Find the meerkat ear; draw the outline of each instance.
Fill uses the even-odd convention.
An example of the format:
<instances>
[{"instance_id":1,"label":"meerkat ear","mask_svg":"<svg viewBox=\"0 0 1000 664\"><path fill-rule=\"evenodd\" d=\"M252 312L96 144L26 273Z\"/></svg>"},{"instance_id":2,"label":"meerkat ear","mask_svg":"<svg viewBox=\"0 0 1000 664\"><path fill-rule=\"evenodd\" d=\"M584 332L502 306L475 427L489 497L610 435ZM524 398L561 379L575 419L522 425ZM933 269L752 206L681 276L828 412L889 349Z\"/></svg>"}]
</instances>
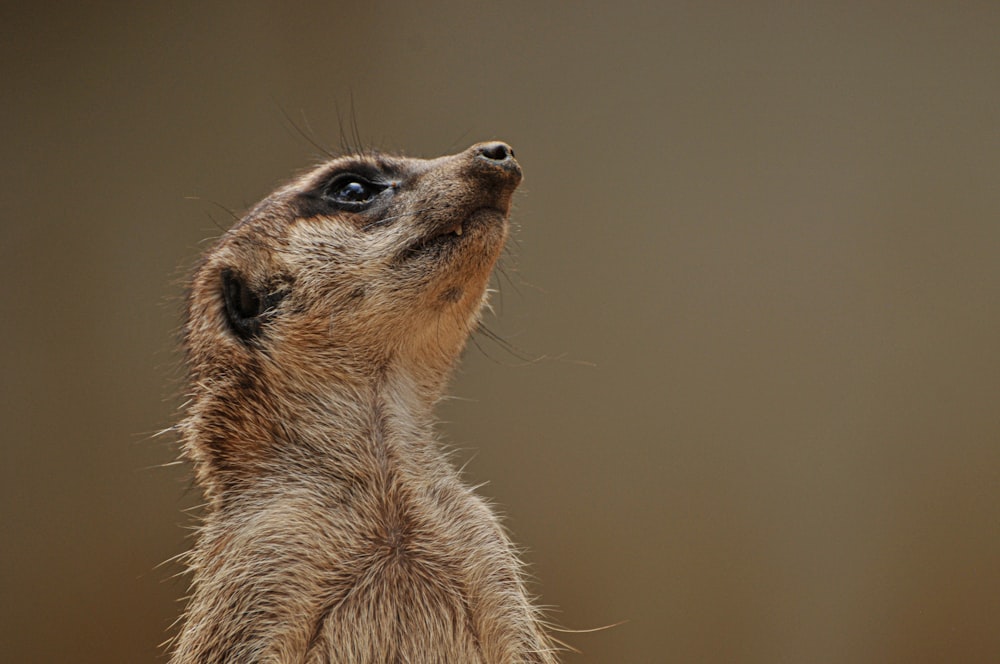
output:
<instances>
[{"instance_id":1,"label":"meerkat ear","mask_svg":"<svg viewBox=\"0 0 1000 664\"><path fill-rule=\"evenodd\" d=\"M221 285L227 321L233 333L245 342L261 335L263 323L271 316L290 290L291 280L286 277L278 279L272 284L262 289L255 289L240 275L232 269L224 269L221 274Z\"/></svg>"},{"instance_id":2,"label":"meerkat ear","mask_svg":"<svg viewBox=\"0 0 1000 664\"><path fill-rule=\"evenodd\" d=\"M221 285L227 320L234 334L245 342L261 333L261 316L264 312L264 299L263 294L252 289L241 276L232 270L226 269L221 273L222 281Z\"/></svg>"}]
</instances>

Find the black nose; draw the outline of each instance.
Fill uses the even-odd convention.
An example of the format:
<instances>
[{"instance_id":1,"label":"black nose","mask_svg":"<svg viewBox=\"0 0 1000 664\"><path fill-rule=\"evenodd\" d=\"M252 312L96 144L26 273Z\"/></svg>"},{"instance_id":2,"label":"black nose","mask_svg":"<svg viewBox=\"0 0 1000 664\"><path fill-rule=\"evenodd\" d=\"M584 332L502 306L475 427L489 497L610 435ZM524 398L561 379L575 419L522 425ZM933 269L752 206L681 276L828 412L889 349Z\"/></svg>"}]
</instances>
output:
<instances>
[{"instance_id":1,"label":"black nose","mask_svg":"<svg viewBox=\"0 0 1000 664\"><path fill-rule=\"evenodd\" d=\"M501 142L492 142L477 145L475 149L478 157L501 164L514 159L514 153L511 147L505 143Z\"/></svg>"},{"instance_id":2,"label":"black nose","mask_svg":"<svg viewBox=\"0 0 1000 664\"><path fill-rule=\"evenodd\" d=\"M476 172L492 181L498 178L503 183L517 186L521 179L521 169L514 155L513 149L506 143L499 141L474 144L464 155L471 155L471 165Z\"/></svg>"}]
</instances>

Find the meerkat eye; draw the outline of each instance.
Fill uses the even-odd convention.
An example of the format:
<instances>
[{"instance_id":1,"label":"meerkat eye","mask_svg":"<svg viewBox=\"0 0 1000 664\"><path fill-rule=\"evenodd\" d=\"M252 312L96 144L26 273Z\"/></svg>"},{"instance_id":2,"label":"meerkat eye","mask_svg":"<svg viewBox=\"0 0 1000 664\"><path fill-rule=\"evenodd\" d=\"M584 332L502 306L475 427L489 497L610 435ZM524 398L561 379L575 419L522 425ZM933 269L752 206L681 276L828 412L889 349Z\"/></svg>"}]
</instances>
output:
<instances>
[{"instance_id":1,"label":"meerkat eye","mask_svg":"<svg viewBox=\"0 0 1000 664\"><path fill-rule=\"evenodd\" d=\"M380 192L386 189L386 185L375 183L354 174L343 174L333 180L327 190L326 198L339 208L353 211L362 209L373 201Z\"/></svg>"},{"instance_id":2,"label":"meerkat eye","mask_svg":"<svg viewBox=\"0 0 1000 664\"><path fill-rule=\"evenodd\" d=\"M340 188L335 194L335 198L340 201L351 202L363 202L371 199L374 195L374 191L365 185L357 181L352 180Z\"/></svg>"}]
</instances>

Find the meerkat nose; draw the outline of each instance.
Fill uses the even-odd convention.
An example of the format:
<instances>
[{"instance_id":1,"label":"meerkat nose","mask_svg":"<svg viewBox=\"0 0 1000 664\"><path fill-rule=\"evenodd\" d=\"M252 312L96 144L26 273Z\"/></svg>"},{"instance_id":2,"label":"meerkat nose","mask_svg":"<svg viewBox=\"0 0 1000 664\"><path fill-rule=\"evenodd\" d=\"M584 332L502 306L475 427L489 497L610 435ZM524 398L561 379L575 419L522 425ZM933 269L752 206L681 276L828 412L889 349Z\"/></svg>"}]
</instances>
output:
<instances>
[{"instance_id":1,"label":"meerkat nose","mask_svg":"<svg viewBox=\"0 0 1000 664\"><path fill-rule=\"evenodd\" d=\"M478 155L486 159L502 163L514 157L514 153L512 149L507 143L499 142L494 142L478 144L475 148Z\"/></svg>"},{"instance_id":2,"label":"meerkat nose","mask_svg":"<svg viewBox=\"0 0 1000 664\"><path fill-rule=\"evenodd\" d=\"M488 173L493 177L500 176L501 180L514 185L520 182L521 176L521 168L514 156L514 151L508 144L498 141L475 144L470 149L473 162L484 175Z\"/></svg>"}]
</instances>

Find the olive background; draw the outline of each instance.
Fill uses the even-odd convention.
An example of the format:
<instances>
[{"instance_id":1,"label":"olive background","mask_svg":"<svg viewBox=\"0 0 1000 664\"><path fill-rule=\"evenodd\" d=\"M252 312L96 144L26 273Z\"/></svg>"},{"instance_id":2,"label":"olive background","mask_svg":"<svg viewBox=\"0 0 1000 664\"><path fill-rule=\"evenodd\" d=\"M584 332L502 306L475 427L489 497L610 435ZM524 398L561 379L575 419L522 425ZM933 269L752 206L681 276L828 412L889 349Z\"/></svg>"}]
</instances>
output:
<instances>
[{"instance_id":1,"label":"olive background","mask_svg":"<svg viewBox=\"0 0 1000 664\"><path fill-rule=\"evenodd\" d=\"M559 635L579 650L565 662L1000 662L1000 5L991 2L775 3L508 3L5 3L0 12L2 241L0 641L5 662L158 662L187 586L173 557L186 549L200 499L168 436L151 435L175 422L185 392L176 341L185 276L201 251L239 212L346 140L429 158L493 138L511 142L526 173L512 213L517 229L487 327L469 346L441 412L443 438L505 516L554 621L567 629L600 631Z\"/></svg>"}]
</instances>

